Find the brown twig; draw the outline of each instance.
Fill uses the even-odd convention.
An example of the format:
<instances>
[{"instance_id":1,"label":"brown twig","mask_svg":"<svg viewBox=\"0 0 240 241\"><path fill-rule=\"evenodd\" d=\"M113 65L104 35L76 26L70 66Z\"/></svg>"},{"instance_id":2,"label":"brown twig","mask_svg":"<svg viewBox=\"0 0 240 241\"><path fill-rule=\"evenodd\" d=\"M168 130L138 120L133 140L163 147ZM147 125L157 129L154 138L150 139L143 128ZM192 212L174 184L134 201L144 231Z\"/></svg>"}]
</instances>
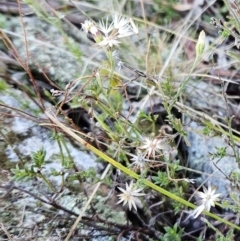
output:
<instances>
[{"instance_id":1,"label":"brown twig","mask_svg":"<svg viewBox=\"0 0 240 241\"><path fill-rule=\"evenodd\" d=\"M11 236L9 232L7 230L3 224L4 223L0 223L0 226L3 231L4 231L7 236L9 241L14 241Z\"/></svg>"}]
</instances>

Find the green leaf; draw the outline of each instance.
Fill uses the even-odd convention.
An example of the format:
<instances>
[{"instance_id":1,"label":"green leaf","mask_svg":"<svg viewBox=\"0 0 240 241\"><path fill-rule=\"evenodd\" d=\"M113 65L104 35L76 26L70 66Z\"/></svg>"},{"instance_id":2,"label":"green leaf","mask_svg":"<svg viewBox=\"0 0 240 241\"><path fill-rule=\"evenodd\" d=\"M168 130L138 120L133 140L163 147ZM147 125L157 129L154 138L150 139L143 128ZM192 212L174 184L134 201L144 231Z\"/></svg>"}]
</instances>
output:
<instances>
[{"instance_id":1,"label":"green leaf","mask_svg":"<svg viewBox=\"0 0 240 241\"><path fill-rule=\"evenodd\" d=\"M32 152L32 160L37 168L42 168L42 166L45 162L46 153L46 149L45 151L42 147L40 150L36 152Z\"/></svg>"}]
</instances>

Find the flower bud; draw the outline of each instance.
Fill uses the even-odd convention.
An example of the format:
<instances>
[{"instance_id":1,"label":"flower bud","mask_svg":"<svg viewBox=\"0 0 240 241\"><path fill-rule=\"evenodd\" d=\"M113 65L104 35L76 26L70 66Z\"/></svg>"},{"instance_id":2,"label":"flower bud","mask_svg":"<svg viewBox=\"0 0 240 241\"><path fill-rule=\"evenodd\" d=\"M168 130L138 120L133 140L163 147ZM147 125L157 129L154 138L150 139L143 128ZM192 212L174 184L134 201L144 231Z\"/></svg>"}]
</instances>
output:
<instances>
[{"instance_id":1,"label":"flower bud","mask_svg":"<svg viewBox=\"0 0 240 241\"><path fill-rule=\"evenodd\" d=\"M205 46L205 32L202 30L199 35L198 40L196 46L196 56L198 57L203 53Z\"/></svg>"}]
</instances>

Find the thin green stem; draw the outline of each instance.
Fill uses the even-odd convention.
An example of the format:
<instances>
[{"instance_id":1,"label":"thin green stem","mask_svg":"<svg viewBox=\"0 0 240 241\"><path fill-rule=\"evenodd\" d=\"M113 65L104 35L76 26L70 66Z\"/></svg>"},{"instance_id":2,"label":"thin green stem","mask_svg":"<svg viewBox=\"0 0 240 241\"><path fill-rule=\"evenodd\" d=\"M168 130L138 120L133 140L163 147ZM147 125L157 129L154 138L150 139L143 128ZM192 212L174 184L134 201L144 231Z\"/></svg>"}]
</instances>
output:
<instances>
[{"instance_id":1,"label":"thin green stem","mask_svg":"<svg viewBox=\"0 0 240 241\"><path fill-rule=\"evenodd\" d=\"M55 135L57 135L57 139L56 137L59 148L62 162L62 166L65 166L65 157L64 156L62 147L61 142L59 139L60 138L58 134Z\"/></svg>"},{"instance_id":2,"label":"thin green stem","mask_svg":"<svg viewBox=\"0 0 240 241\"><path fill-rule=\"evenodd\" d=\"M186 78L181 84L177 92L173 98L172 103L168 106L170 107L168 107L170 111L171 111L174 105L178 99L181 94L188 83L190 79L192 73L195 68L197 63L199 59L199 57L196 57L196 58L189 73Z\"/></svg>"},{"instance_id":3,"label":"thin green stem","mask_svg":"<svg viewBox=\"0 0 240 241\"><path fill-rule=\"evenodd\" d=\"M71 163L74 163L73 159L69 151L69 149L66 144L65 140L62 138L61 137L61 142L63 145L67 153L69 159Z\"/></svg>"},{"instance_id":4,"label":"thin green stem","mask_svg":"<svg viewBox=\"0 0 240 241\"><path fill-rule=\"evenodd\" d=\"M53 186L52 185L41 172L38 172L37 174L40 178L44 179L43 180L49 188L49 190L50 188L52 192L56 193L57 192Z\"/></svg>"}]
</instances>

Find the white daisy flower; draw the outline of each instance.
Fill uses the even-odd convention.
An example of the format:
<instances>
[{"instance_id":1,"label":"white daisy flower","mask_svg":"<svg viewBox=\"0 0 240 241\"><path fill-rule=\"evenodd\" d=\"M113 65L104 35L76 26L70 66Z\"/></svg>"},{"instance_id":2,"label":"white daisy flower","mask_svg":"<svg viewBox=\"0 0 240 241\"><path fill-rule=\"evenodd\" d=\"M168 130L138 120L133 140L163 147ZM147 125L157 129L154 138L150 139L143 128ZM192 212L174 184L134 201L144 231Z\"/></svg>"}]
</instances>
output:
<instances>
[{"instance_id":1,"label":"white daisy flower","mask_svg":"<svg viewBox=\"0 0 240 241\"><path fill-rule=\"evenodd\" d=\"M105 23L103 20L99 21L98 26L99 30L106 36L110 35L109 34L114 28L113 22L110 24L109 25L108 19L108 17Z\"/></svg>"},{"instance_id":2,"label":"white daisy flower","mask_svg":"<svg viewBox=\"0 0 240 241\"><path fill-rule=\"evenodd\" d=\"M138 148L141 149L145 149L145 151L143 155L147 157L148 159L151 155L155 160L155 156L156 152L160 153L162 149L163 150L165 146L165 144L162 139L158 139L156 138L154 139L149 137L145 137L143 141L142 140L142 145Z\"/></svg>"},{"instance_id":3,"label":"white daisy flower","mask_svg":"<svg viewBox=\"0 0 240 241\"><path fill-rule=\"evenodd\" d=\"M145 163L149 160L145 158L144 158L143 154L140 152L138 152L137 155L130 155L133 157L130 159L132 162L130 166L132 166L137 169L138 169L142 172L143 172L147 165L147 163Z\"/></svg>"},{"instance_id":4,"label":"white daisy flower","mask_svg":"<svg viewBox=\"0 0 240 241\"><path fill-rule=\"evenodd\" d=\"M94 35L96 35L98 33L98 29L97 28L93 22L89 20L85 20L84 24L83 22L82 24L82 28L86 34L87 33L89 32L92 33Z\"/></svg>"},{"instance_id":5,"label":"white daisy flower","mask_svg":"<svg viewBox=\"0 0 240 241\"><path fill-rule=\"evenodd\" d=\"M220 198L221 194L215 194L216 190L216 187L212 188L213 187L209 186L208 189L203 186L203 191L205 192L200 192L198 191L197 190L196 195L201 199L197 201L197 205L200 205L192 212L190 216L193 216L193 218L197 218L204 210L210 211L211 206L215 207L215 202L219 201L219 196Z\"/></svg>"},{"instance_id":6,"label":"white daisy flower","mask_svg":"<svg viewBox=\"0 0 240 241\"><path fill-rule=\"evenodd\" d=\"M115 29L119 29L124 27L129 24L130 20L117 14L116 13L113 17L113 21L114 27Z\"/></svg>"},{"instance_id":7,"label":"white daisy flower","mask_svg":"<svg viewBox=\"0 0 240 241\"><path fill-rule=\"evenodd\" d=\"M124 26L118 29L118 38L122 38L130 36L134 34L135 34L129 26Z\"/></svg>"},{"instance_id":8,"label":"white daisy flower","mask_svg":"<svg viewBox=\"0 0 240 241\"><path fill-rule=\"evenodd\" d=\"M107 17L106 21L102 21L104 20L99 21L97 26L91 21L87 20L82 24L82 28L86 33L91 32L95 37L96 35L95 42L96 40L98 46L103 47L108 47L112 48L113 46L117 46L121 43L118 39L130 36L134 34L137 34L138 32L137 28L132 19L129 19L115 14L113 17L113 21L110 23Z\"/></svg>"},{"instance_id":9,"label":"white daisy flower","mask_svg":"<svg viewBox=\"0 0 240 241\"><path fill-rule=\"evenodd\" d=\"M144 189L142 188L138 189L134 189L133 185L133 181L131 181L129 185L126 182L126 190L122 188L118 187L118 189L123 193L118 195L120 200L119 200L117 204L123 202L123 206L125 206L128 202L129 210L131 210L133 206L135 210L137 210L137 206L141 206L142 205L140 199L139 200L138 196L143 196L147 194L142 193L138 193L140 192Z\"/></svg>"},{"instance_id":10,"label":"white daisy flower","mask_svg":"<svg viewBox=\"0 0 240 241\"><path fill-rule=\"evenodd\" d=\"M102 38L104 39L100 42L97 44L101 47L103 47L107 46L105 47L110 47L112 48L114 46L118 46L121 42L117 40L118 39L112 36L107 36Z\"/></svg>"}]
</instances>

